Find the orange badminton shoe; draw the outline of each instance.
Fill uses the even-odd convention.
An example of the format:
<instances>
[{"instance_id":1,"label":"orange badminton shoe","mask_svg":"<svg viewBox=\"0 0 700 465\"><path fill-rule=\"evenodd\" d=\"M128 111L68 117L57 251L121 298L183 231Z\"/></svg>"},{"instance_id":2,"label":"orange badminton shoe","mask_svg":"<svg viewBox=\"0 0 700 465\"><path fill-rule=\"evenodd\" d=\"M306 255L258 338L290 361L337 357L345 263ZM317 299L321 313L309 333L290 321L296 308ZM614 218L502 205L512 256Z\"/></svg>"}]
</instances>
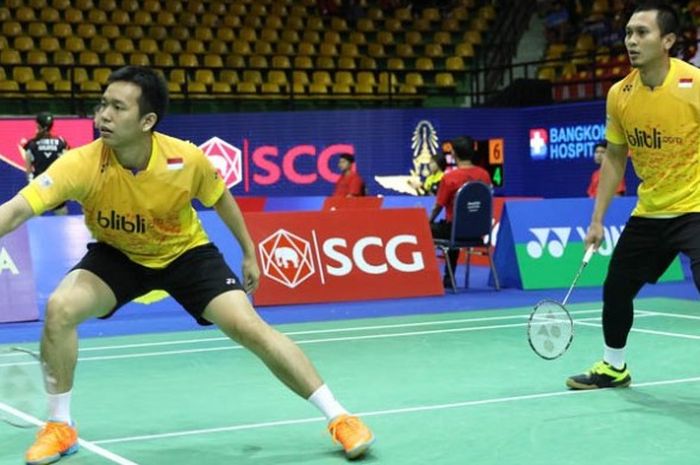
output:
<instances>
[{"instance_id":1,"label":"orange badminton shoe","mask_svg":"<svg viewBox=\"0 0 700 465\"><path fill-rule=\"evenodd\" d=\"M34 444L26 451L26 465L44 465L53 463L59 460L64 456L73 454L79 450L77 429L73 426L63 422L56 422L48 421L38 433Z\"/></svg>"},{"instance_id":2,"label":"orange badminton shoe","mask_svg":"<svg viewBox=\"0 0 700 465\"><path fill-rule=\"evenodd\" d=\"M358 417L350 415L344 414L333 419L329 424L328 429L334 441L342 446L348 459L354 459L363 455L372 444L375 438L372 432Z\"/></svg>"}]
</instances>

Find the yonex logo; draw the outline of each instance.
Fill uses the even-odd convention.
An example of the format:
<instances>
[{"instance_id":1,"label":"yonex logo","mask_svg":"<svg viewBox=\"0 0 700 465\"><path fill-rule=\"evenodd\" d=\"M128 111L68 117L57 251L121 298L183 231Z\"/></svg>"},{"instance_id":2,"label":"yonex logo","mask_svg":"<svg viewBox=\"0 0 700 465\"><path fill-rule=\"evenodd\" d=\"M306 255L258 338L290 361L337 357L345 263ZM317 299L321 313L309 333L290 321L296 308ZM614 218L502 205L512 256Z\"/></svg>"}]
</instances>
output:
<instances>
[{"instance_id":1,"label":"yonex logo","mask_svg":"<svg viewBox=\"0 0 700 465\"><path fill-rule=\"evenodd\" d=\"M530 129L530 154L532 159L536 160L540 160L545 159L547 155L548 133L546 129L539 128L537 129Z\"/></svg>"},{"instance_id":2,"label":"yonex logo","mask_svg":"<svg viewBox=\"0 0 700 465\"><path fill-rule=\"evenodd\" d=\"M258 247L263 267L263 273L271 279L293 289L314 274L315 270L310 243L304 239L283 229L281 229L260 242Z\"/></svg>"},{"instance_id":3,"label":"yonex logo","mask_svg":"<svg viewBox=\"0 0 700 465\"><path fill-rule=\"evenodd\" d=\"M240 183L243 179L242 172L242 153L240 149L217 137L212 137L198 147L207 155L207 156L219 173L228 188L230 188Z\"/></svg>"},{"instance_id":4,"label":"yonex logo","mask_svg":"<svg viewBox=\"0 0 700 465\"><path fill-rule=\"evenodd\" d=\"M533 258L537 259L543 256L545 249L553 258L558 258L562 257L571 233L571 227L555 227L553 228L529 228L530 232L535 236L536 240L528 242L526 248L529 256Z\"/></svg>"}]
</instances>

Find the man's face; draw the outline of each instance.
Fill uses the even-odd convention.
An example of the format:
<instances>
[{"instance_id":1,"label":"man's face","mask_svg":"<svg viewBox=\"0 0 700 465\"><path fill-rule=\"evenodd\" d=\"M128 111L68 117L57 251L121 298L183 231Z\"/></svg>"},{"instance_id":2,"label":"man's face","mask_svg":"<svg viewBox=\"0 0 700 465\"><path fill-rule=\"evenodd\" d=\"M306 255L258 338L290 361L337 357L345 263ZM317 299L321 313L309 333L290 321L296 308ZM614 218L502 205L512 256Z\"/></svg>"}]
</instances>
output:
<instances>
[{"instance_id":1,"label":"man's face","mask_svg":"<svg viewBox=\"0 0 700 465\"><path fill-rule=\"evenodd\" d=\"M133 143L149 131L152 126L147 120L152 113L148 115L140 116L140 111L138 101L141 95L141 88L133 83L118 81L109 85L105 91L95 113L95 126L99 131L103 141L109 147L116 148Z\"/></svg>"},{"instance_id":2,"label":"man's face","mask_svg":"<svg viewBox=\"0 0 700 465\"><path fill-rule=\"evenodd\" d=\"M344 158L340 158L338 162L338 167L341 172L344 173L350 169L351 165L351 164L348 160Z\"/></svg>"},{"instance_id":3,"label":"man's face","mask_svg":"<svg viewBox=\"0 0 700 465\"><path fill-rule=\"evenodd\" d=\"M656 62L667 55L675 39L675 34L667 34L662 37L657 20L657 10L650 11L644 11L633 14L627 24L626 29L625 45L627 49L631 66L637 68Z\"/></svg>"}]
</instances>

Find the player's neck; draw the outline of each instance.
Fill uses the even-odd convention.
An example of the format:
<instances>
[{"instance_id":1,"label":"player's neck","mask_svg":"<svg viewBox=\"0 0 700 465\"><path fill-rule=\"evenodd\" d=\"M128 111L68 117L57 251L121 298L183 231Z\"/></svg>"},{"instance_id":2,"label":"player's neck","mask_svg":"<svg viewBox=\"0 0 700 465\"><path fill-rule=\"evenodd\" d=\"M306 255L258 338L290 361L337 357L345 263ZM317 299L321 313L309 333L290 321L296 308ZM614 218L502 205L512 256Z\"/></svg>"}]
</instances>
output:
<instances>
[{"instance_id":1,"label":"player's neck","mask_svg":"<svg viewBox=\"0 0 700 465\"><path fill-rule=\"evenodd\" d=\"M147 137L134 143L134 144L113 149L116 157L120 164L125 168L133 170L142 170L146 168L150 159L152 148L152 141L151 137Z\"/></svg>"},{"instance_id":2,"label":"player's neck","mask_svg":"<svg viewBox=\"0 0 700 465\"><path fill-rule=\"evenodd\" d=\"M469 160L457 160L457 166L460 168L470 168L474 166L474 164Z\"/></svg>"},{"instance_id":3,"label":"player's neck","mask_svg":"<svg viewBox=\"0 0 700 465\"><path fill-rule=\"evenodd\" d=\"M647 66L639 68L640 78L644 85L653 89L662 85L670 70L670 61L669 57L664 57L657 62L648 64Z\"/></svg>"}]
</instances>

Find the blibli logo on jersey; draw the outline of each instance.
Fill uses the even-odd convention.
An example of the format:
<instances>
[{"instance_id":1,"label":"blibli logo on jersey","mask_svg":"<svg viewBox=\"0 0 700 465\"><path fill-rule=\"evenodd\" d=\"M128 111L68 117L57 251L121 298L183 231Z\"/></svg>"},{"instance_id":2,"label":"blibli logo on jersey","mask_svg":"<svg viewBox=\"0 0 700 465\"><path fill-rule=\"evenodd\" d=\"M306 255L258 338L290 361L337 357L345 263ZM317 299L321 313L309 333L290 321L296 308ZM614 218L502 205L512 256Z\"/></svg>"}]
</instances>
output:
<instances>
[{"instance_id":1,"label":"blibli logo on jersey","mask_svg":"<svg viewBox=\"0 0 700 465\"><path fill-rule=\"evenodd\" d=\"M654 128L652 129L651 133L635 128L633 133L626 133L628 144L633 147L653 149L661 149L663 145L668 144L679 145L683 144L683 138L674 136L664 136L658 129Z\"/></svg>"},{"instance_id":2,"label":"blibli logo on jersey","mask_svg":"<svg viewBox=\"0 0 700 465\"><path fill-rule=\"evenodd\" d=\"M635 128L633 134L627 133L627 139L630 146L637 147L642 147L654 149L660 149L662 144L661 137L661 132L654 128L651 133L651 134L646 131Z\"/></svg>"},{"instance_id":3,"label":"blibli logo on jersey","mask_svg":"<svg viewBox=\"0 0 700 465\"><path fill-rule=\"evenodd\" d=\"M142 216L138 214L133 217L128 217L112 210L107 214L103 215L103 211L98 211L97 220L98 225L105 229L117 230L130 233L142 234L146 232L146 220Z\"/></svg>"}]
</instances>

